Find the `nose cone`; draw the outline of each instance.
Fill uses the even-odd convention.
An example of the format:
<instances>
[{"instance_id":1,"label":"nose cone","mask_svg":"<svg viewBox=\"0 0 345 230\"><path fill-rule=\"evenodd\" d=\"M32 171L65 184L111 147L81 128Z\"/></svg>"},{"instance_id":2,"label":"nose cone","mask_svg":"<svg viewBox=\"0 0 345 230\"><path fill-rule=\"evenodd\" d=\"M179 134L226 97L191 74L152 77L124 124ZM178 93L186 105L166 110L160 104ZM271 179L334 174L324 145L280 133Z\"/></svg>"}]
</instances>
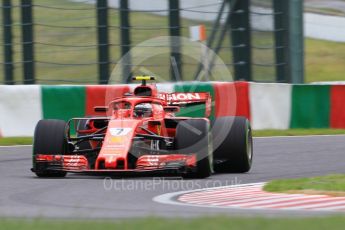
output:
<instances>
[{"instance_id":1,"label":"nose cone","mask_svg":"<svg viewBox=\"0 0 345 230\"><path fill-rule=\"evenodd\" d=\"M108 128L103 142L101 150L97 158L95 165L96 169L128 169L128 153L132 145L133 139L135 135L135 131L137 127L141 120L125 120L111 119L108 124Z\"/></svg>"},{"instance_id":2,"label":"nose cone","mask_svg":"<svg viewBox=\"0 0 345 230\"><path fill-rule=\"evenodd\" d=\"M107 156L105 160L105 168L108 169L116 169L117 165L117 161L116 157L112 156Z\"/></svg>"}]
</instances>

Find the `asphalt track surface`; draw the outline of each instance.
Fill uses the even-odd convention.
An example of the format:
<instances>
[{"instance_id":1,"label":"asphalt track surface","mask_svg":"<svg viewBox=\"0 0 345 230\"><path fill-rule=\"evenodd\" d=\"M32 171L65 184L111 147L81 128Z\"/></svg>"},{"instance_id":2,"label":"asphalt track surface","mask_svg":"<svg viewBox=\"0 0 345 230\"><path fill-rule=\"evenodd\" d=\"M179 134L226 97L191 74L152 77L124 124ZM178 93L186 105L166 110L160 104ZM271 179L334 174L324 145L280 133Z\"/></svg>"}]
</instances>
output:
<instances>
[{"instance_id":1,"label":"asphalt track surface","mask_svg":"<svg viewBox=\"0 0 345 230\"><path fill-rule=\"evenodd\" d=\"M309 215L321 215L325 213L288 211L267 211L193 207L177 205L171 205L154 202L153 198L162 194L187 190L236 184L243 184L268 181L275 178L286 178L305 177L336 173L345 173L345 136L312 136L308 137L290 137L254 138L254 164L250 173L242 174L218 174L203 180L183 180L176 178L117 178L109 179L69 174L65 179L37 179L30 170L31 164L31 146L13 147L0 147L0 175L1 180L0 201L0 217L25 217L72 218L126 218L152 216L175 217L190 217L220 214L227 215L290 215L294 216Z\"/></svg>"}]
</instances>

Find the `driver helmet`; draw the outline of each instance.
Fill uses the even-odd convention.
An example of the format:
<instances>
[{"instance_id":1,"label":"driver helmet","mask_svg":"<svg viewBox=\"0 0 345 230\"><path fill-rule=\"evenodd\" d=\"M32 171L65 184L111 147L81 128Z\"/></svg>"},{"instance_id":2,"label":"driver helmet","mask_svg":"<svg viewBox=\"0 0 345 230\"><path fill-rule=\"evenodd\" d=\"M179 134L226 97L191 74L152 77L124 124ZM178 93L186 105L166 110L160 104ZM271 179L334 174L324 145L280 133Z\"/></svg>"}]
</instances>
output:
<instances>
[{"instance_id":1,"label":"driver helmet","mask_svg":"<svg viewBox=\"0 0 345 230\"><path fill-rule=\"evenodd\" d=\"M152 105L149 103L140 103L142 104L137 104L134 108L134 116L137 117L151 117L152 115Z\"/></svg>"}]
</instances>

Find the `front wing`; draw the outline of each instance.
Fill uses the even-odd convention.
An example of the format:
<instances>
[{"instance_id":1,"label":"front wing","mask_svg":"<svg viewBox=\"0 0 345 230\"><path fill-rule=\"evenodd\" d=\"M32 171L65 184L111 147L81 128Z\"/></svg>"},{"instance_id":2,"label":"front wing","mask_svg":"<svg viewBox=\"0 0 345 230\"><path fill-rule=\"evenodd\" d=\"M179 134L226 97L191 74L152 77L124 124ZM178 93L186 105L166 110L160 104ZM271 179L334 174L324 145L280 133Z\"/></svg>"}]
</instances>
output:
<instances>
[{"instance_id":1,"label":"front wing","mask_svg":"<svg viewBox=\"0 0 345 230\"><path fill-rule=\"evenodd\" d=\"M36 158L36 168L31 170L34 172L39 172L41 168L46 170L59 171L89 175L110 176L126 176L145 175L149 176L164 175L180 175L189 173L195 171L196 167L196 154L187 154L189 155L181 154L159 155L144 155L138 159L137 165L135 169L90 169L87 158L81 155L46 155L40 154L35 156Z\"/></svg>"}]
</instances>

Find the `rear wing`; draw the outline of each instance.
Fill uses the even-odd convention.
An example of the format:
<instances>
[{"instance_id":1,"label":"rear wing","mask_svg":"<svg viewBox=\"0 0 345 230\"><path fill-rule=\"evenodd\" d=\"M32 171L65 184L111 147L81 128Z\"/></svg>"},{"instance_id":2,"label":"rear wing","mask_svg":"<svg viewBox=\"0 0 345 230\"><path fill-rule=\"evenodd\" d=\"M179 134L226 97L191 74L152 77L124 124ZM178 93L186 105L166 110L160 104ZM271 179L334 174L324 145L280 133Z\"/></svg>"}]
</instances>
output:
<instances>
[{"instance_id":1,"label":"rear wing","mask_svg":"<svg viewBox=\"0 0 345 230\"><path fill-rule=\"evenodd\" d=\"M211 113L211 105L212 103L210 94L205 92L197 92L189 93L191 92L183 93L176 92L174 93L159 93L158 97L165 101L167 106L177 106L184 107L196 105L201 104L205 104L205 117L209 117Z\"/></svg>"}]
</instances>

